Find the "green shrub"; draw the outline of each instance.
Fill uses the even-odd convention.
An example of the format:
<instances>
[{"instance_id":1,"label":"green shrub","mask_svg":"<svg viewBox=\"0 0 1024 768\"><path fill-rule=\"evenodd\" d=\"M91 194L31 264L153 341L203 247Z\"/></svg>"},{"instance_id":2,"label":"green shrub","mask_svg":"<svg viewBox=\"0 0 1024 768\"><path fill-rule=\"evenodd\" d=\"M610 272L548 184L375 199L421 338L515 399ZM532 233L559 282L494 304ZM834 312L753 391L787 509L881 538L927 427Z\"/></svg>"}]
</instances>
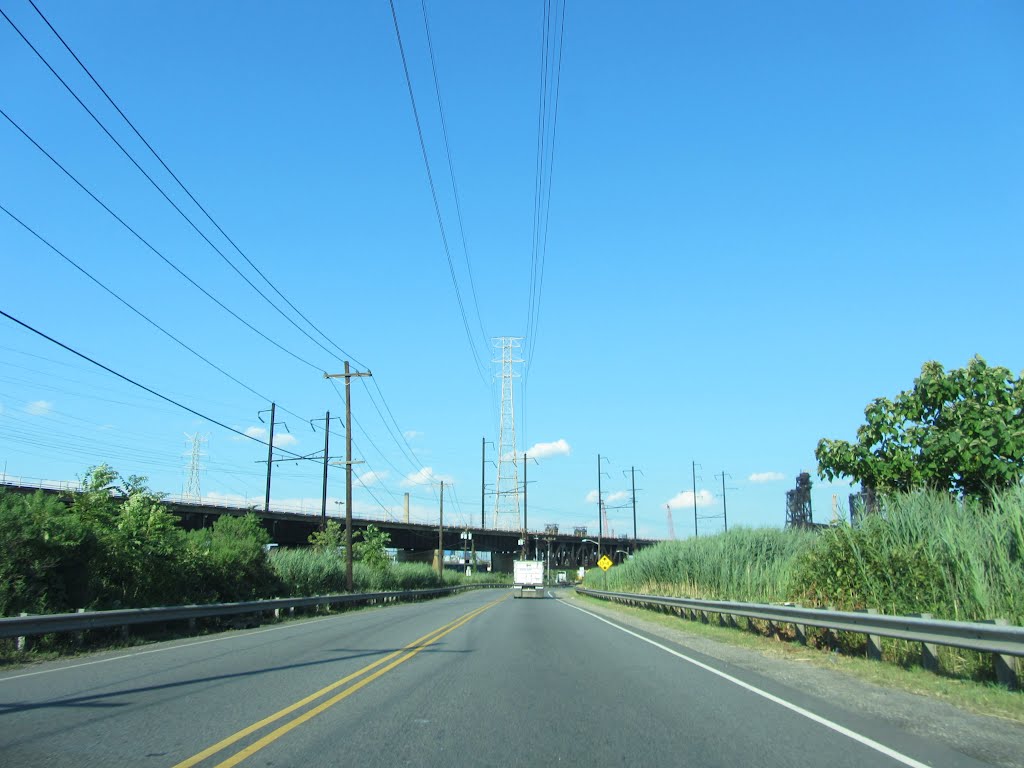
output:
<instances>
[{"instance_id":1,"label":"green shrub","mask_svg":"<svg viewBox=\"0 0 1024 768\"><path fill-rule=\"evenodd\" d=\"M187 542L191 592L200 600L219 601L242 601L277 596L284 588L265 551L265 545L270 543L270 537L255 514L248 514L240 517L221 515L211 528L189 532Z\"/></svg>"}]
</instances>

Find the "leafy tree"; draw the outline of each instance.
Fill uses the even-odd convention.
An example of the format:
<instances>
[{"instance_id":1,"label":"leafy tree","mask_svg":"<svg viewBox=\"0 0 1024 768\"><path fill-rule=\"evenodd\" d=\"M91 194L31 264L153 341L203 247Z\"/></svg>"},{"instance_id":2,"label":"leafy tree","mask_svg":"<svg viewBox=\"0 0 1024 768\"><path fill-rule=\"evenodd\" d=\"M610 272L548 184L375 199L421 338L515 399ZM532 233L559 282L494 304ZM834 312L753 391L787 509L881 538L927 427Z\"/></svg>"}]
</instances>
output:
<instances>
[{"instance_id":1,"label":"leafy tree","mask_svg":"<svg viewBox=\"0 0 1024 768\"><path fill-rule=\"evenodd\" d=\"M177 524L176 518L161 505L159 496L148 491L144 486L145 478L133 478L133 491L121 505L113 526L106 534L105 542L110 568L106 575L107 593L112 604L127 606L151 606L181 602L179 578L184 558L185 534Z\"/></svg>"},{"instance_id":2,"label":"leafy tree","mask_svg":"<svg viewBox=\"0 0 1024 768\"><path fill-rule=\"evenodd\" d=\"M199 591L198 599L237 601L271 596L280 592L280 584L267 558L264 546L270 542L270 537L255 514L247 514L243 516L221 515L211 528L189 532L187 539L188 550L187 556L192 586Z\"/></svg>"},{"instance_id":3,"label":"leafy tree","mask_svg":"<svg viewBox=\"0 0 1024 768\"><path fill-rule=\"evenodd\" d=\"M819 475L827 479L850 477L868 489L879 492L908 491L926 486L986 500L992 491L1019 484L1024 476L1024 385L1020 376L1015 379L1007 368L988 366L980 356L973 357L965 368L946 372L937 361L926 362L912 389L893 398L877 398L865 408L866 423L857 429L857 443L822 438L815 451Z\"/></svg>"},{"instance_id":4,"label":"leafy tree","mask_svg":"<svg viewBox=\"0 0 1024 768\"><path fill-rule=\"evenodd\" d=\"M390 534L381 530L371 523L360 534L362 540L353 543L353 557L375 570L382 570L388 568L390 564L390 559L386 550L390 540Z\"/></svg>"},{"instance_id":5,"label":"leafy tree","mask_svg":"<svg viewBox=\"0 0 1024 768\"><path fill-rule=\"evenodd\" d=\"M0 491L0 616L16 615L20 612L41 613L66 610L70 607L60 566L64 540L48 522L67 514L64 504L58 499L39 490L30 496Z\"/></svg>"},{"instance_id":6,"label":"leafy tree","mask_svg":"<svg viewBox=\"0 0 1024 768\"><path fill-rule=\"evenodd\" d=\"M307 537L307 542L317 549L339 554L344 555L346 542L345 531L342 527L339 522L332 520L327 522L326 530L320 531L315 531Z\"/></svg>"}]
</instances>

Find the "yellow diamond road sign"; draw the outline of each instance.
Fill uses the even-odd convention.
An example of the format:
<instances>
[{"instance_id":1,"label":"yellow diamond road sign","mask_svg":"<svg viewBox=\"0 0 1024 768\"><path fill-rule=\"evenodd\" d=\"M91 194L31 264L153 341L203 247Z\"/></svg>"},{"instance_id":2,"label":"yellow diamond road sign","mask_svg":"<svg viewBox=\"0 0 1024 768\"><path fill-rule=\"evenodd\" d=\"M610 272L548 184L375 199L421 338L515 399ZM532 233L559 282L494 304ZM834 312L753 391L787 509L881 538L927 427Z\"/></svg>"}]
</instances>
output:
<instances>
[{"instance_id":1,"label":"yellow diamond road sign","mask_svg":"<svg viewBox=\"0 0 1024 768\"><path fill-rule=\"evenodd\" d=\"M612 560L606 555L603 555L599 560L597 564L603 571L607 571L613 564Z\"/></svg>"}]
</instances>

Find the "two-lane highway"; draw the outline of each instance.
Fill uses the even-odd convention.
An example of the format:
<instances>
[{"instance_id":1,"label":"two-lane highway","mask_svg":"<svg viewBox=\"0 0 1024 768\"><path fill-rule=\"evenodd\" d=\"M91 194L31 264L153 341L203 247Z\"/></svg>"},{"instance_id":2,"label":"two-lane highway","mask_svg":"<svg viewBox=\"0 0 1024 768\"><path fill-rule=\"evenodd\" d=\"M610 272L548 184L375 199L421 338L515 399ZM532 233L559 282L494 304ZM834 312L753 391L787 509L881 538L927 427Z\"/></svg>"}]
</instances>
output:
<instances>
[{"instance_id":1,"label":"two-lane highway","mask_svg":"<svg viewBox=\"0 0 1024 768\"><path fill-rule=\"evenodd\" d=\"M572 600L512 600L507 590L482 590L440 600L362 611L12 670L0 674L0 764L7 766L248 766L587 765L788 766L811 762L841 767L983 765L948 747L923 740L882 721L853 715L804 691L795 690L598 616Z\"/></svg>"}]
</instances>

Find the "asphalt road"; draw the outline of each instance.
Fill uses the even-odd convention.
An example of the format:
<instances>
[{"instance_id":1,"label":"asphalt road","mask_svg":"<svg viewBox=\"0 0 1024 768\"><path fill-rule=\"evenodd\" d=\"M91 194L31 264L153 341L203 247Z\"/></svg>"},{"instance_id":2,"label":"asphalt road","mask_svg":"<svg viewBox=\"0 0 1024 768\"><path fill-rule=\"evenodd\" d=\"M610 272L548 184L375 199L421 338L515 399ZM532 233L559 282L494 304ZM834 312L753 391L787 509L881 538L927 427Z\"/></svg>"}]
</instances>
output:
<instances>
[{"instance_id":1,"label":"asphalt road","mask_svg":"<svg viewBox=\"0 0 1024 768\"><path fill-rule=\"evenodd\" d=\"M481 590L444 599L356 612L7 670L0 674L0 766L303 766L578 766L785 766L819 764L834 768L882 766L976 766L985 765L933 740L922 739L883 720L857 715L810 691L786 685L588 612L577 600L512 600L507 590Z\"/></svg>"}]
</instances>

